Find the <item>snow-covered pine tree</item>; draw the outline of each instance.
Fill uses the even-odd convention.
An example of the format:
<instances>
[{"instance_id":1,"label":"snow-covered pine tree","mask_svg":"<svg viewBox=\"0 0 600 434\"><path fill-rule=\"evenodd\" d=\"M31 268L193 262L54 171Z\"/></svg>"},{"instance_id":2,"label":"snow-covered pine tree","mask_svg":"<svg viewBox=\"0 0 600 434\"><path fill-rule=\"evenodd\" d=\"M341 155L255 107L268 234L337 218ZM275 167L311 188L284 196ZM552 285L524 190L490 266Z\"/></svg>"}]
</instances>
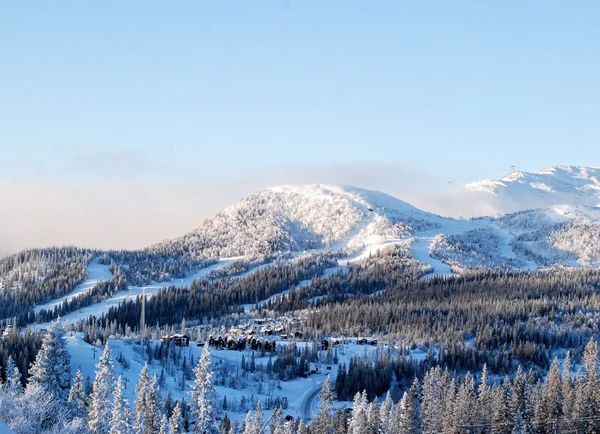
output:
<instances>
[{"instance_id":1,"label":"snow-covered pine tree","mask_svg":"<svg viewBox=\"0 0 600 434\"><path fill-rule=\"evenodd\" d=\"M491 390L488 381L487 366L488 365L484 364L481 374L480 382L478 388L478 417L481 425L488 425L491 421Z\"/></svg>"},{"instance_id":2,"label":"snow-covered pine tree","mask_svg":"<svg viewBox=\"0 0 600 434\"><path fill-rule=\"evenodd\" d=\"M527 427L523 418L519 410L514 417L514 426L511 432L511 434L530 434L531 432Z\"/></svg>"},{"instance_id":3,"label":"snow-covered pine tree","mask_svg":"<svg viewBox=\"0 0 600 434\"><path fill-rule=\"evenodd\" d=\"M255 428L253 415L251 411L248 411L245 417L245 419L243 425L243 434L255 434L258 432Z\"/></svg>"},{"instance_id":4,"label":"snow-covered pine tree","mask_svg":"<svg viewBox=\"0 0 600 434\"><path fill-rule=\"evenodd\" d=\"M422 434L422 420L419 393L419 385L418 380L416 377L409 390L404 395L399 405L398 404L399 413L397 417L398 422L399 434Z\"/></svg>"},{"instance_id":5,"label":"snow-covered pine tree","mask_svg":"<svg viewBox=\"0 0 600 434\"><path fill-rule=\"evenodd\" d=\"M561 427L563 431L568 431L572 424L569 420L573 418L574 398L575 398L571 373L572 366L570 352L567 353L563 362L562 383L562 394L563 398L562 407L563 420Z\"/></svg>"},{"instance_id":6,"label":"snow-covered pine tree","mask_svg":"<svg viewBox=\"0 0 600 434\"><path fill-rule=\"evenodd\" d=\"M85 417L87 409L86 404L86 398L84 386L83 377L81 366L79 366L76 372L68 397L68 401L72 407L75 414L81 417Z\"/></svg>"},{"instance_id":7,"label":"snow-covered pine tree","mask_svg":"<svg viewBox=\"0 0 600 434\"><path fill-rule=\"evenodd\" d=\"M368 405L367 412L367 416L368 434L379 434L380 429L379 408L376 402L373 402Z\"/></svg>"},{"instance_id":8,"label":"snow-covered pine tree","mask_svg":"<svg viewBox=\"0 0 600 434\"><path fill-rule=\"evenodd\" d=\"M583 363L583 380L581 394L581 401L582 411L579 416L584 422L582 428L582 432L589 433L596 433L600 432L600 400L598 399L600 395L600 379L598 369L598 344L591 338L589 342L585 347L582 361Z\"/></svg>"},{"instance_id":9,"label":"snow-covered pine tree","mask_svg":"<svg viewBox=\"0 0 600 434\"><path fill-rule=\"evenodd\" d=\"M475 391L474 380L469 371L467 373L460 385L456 396L455 409L455 424L457 427L464 426L474 425L477 417L476 409L477 411L477 401Z\"/></svg>"},{"instance_id":10,"label":"snow-covered pine tree","mask_svg":"<svg viewBox=\"0 0 600 434\"><path fill-rule=\"evenodd\" d=\"M542 400L544 404L543 407L545 413L542 418L546 432L550 434L555 434L560 432L560 423L562 416L563 394L561 373L559 367L558 359L556 357L552 363L545 382L543 390Z\"/></svg>"},{"instance_id":11,"label":"snow-covered pine tree","mask_svg":"<svg viewBox=\"0 0 600 434\"><path fill-rule=\"evenodd\" d=\"M297 430L297 434L308 434L308 428L304 422L302 421L301 420L298 424Z\"/></svg>"},{"instance_id":12,"label":"snow-covered pine tree","mask_svg":"<svg viewBox=\"0 0 600 434\"><path fill-rule=\"evenodd\" d=\"M95 434L106 434L109 429L111 417L111 410L110 412L112 390L114 379L114 373L113 375L114 365L111 356L111 350L107 341L103 352L97 365L97 370L91 393L89 397L88 410L88 428L90 433Z\"/></svg>"},{"instance_id":13,"label":"snow-covered pine tree","mask_svg":"<svg viewBox=\"0 0 600 434\"><path fill-rule=\"evenodd\" d=\"M311 425L311 433L316 434L332 434L333 427L332 422L331 407L334 397L330 384L330 377L328 374L322 386L320 395L319 410L314 420Z\"/></svg>"},{"instance_id":14,"label":"snow-covered pine tree","mask_svg":"<svg viewBox=\"0 0 600 434\"><path fill-rule=\"evenodd\" d=\"M169 434L168 418L167 418L166 414L163 414L160 423L160 427L159 434Z\"/></svg>"},{"instance_id":15,"label":"snow-covered pine tree","mask_svg":"<svg viewBox=\"0 0 600 434\"><path fill-rule=\"evenodd\" d=\"M147 396L150 383L150 379L148 367L146 362L141 370L139 375L139 379L135 389L134 412L134 431L140 434L144 433L146 428L146 420L145 420Z\"/></svg>"},{"instance_id":16,"label":"snow-covered pine tree","mask_svg":"<svg viewBox=\"0 0 600 434\"><path fill-rule=\"evenodd\" d=\"M193 389L190 393L192 398L191 411L195 419L194 432L197 434L214 434L218 433L215 410L213 404L216 400L216 395L214 387L212 383L212 373L210 357L210 352L206 344L199 361L194 371L195 377L193 385Z\"/></svg>"},{"instance_id":17,"label":"snow-covered pine tree","mask_svg":"<svg viewBox=\"0 0 600 434\"><path fill-rule=\"evenodd\" d=\"M183 421L181 415L181 409L178 401L174 406L171 417L169 419L169 426L170 434L182 434Z\"/></svg>"},{"instance_id":18,"label":"snow-covered pine tree","mask_svg":"<svg viewBox=\"0 0 600 434\"><path fill-rule=\"evenodd\" d=\"M531 398L530 400L531 390L531 385L526 374L522 370L521 366L519 366L513 380L511 396L509 402L509 409L511 416L509 428L512 429L515 422L515 416L519 412L527 429L531 428L534 411Z\"/></svg>"},{"instance_id":19,"label":"snow-covered pine tree","mask_svg":"<svg viewBox=\"0 0 600 434\"><path fill-rule=\"evenodd\" d=\"M156 375L154 375L151 380L147 390L145 402L144 415L144 420L146 424L145 428L146 428L145 434L158 434L161 426L162 413L162 408L160 400L160 389Z\"/></svg>"},{"instance_id":20,"label":"snow-covered pine tree","mask_svg":"<svg viewBox=\"0 0 600 434\"><path fill-rule=\"evenodd\" d=\"M136 385L135 392L136 395L134 405L135 409L134 422L134 429L136 433L153 434L158 434L161 428L162 408L160 400L160 390L157 378L155 374L150 380L148 367L146 363L140 372L138 384Z\"/></svg>"},{"instance_id":21,"label":"snow-covered pine tree","mask_svg":"<svg viewBox=\"0 0 600 434\"><path fill-rule=\"evenodd\" d=\"M131 414L128 401L123 397L123 385L122 378L119 377L116 384L113 396L113 403L110 422L109 423L109 434L131 434L133 431Z\"/></svg>"},{"instance_id":22,"label":"snow-covered pine tree","mask_svg":"<svg viewBox=\"0 0 600 434\"><path fill-rule=\"evenodd\" d=\"M9 355L5 368L6 376L6 381L1 387L14 394L19 394L23 393L23 387L21 381L22 376L19 370L16 366L13 359L12 355Z\"/></svg>"},{"instance_id":23,"label":"snow-covered pine tree","mask_svg":"<svg viewBox=\"0 0 600 434\"><path fill-rule=\"evenodd\" d=\"M66 400L70 387L70 357L66 346L65 335L66 331L57 319L49 328L42 341L42 346L37 355L34 363L29 371L30 376L28 380L29 384L38 384L46 389L50 394L54 395L58 398Z\"/></svg>"},{"instance_id":24,"label":"snow-covered pine tree","mask_svg":"<svg viewBox=\"0 0 600 434\"><path fill-rule=\"evenodd\" d=\"M394 409L394 404L391 395L390 391L388 391L385 399L380 407L379 412L379 419L380 423L379 430L379 434L388 434L393 431L392 426L392 417Z\"/></svg>"},{"instance_id":25,"label":"snow-covered pine tree","mask_svg":"<svg viewBox=\"0 0 600 434\"><path fill-rule=\"evenodd\" d=\"M441 382L441 370L438 366L429 370L425 375L423 379L422 394L423 429L424 434L431 434L443 432L443 406L445 391ZM401 410L397 407L396 414Z\"/></svg>"},{"instance_id":26,"label":"snow-covered pine tree","mask_svg":"<svg viewBox=\"0 0 600 434\"><path fill-rule=\"evenodd\" d=\"M510 380L506 376L501 387L494 386L492 390L492 413L491 434L507 434L511 433L511 416L509 408L510 392Z\"/></svg>"},{"instance_id":27,"label":"snow-covered pine tree","mask_svg":"<svg viewBox=\"0 0 600 434\"><path fill-rule=\"evenodd\" d=\"M353 410L352 415L348 423L348 434L368 434L367 415L367 409L366 390L362 394L358 392L354 395Z\"/></svg>"},{"instance_id":28,"label":"snow-covered pine tree","mask_svg":"<svg viewBox=\"0 0 600 434\"><path fill-rule=\"evenodd\" d=\"M252 424L254 429L254 433L257 434L261 433L261 432L263 428L263 415L262 404L259 400L256 406L254 414L253 422Z\"/></svg>"},{"instance_id":29,"label":"snow-covered pine tree","mask_svg":"<svg viewBox=\"0 0 600 434\"><path fill-rule=\"evenodd\" d=\"M284 434L284 424L283 413L281 407L277 407L274 411L273 417L270 424L270 434Z\"/></svg>"}]
</instances>

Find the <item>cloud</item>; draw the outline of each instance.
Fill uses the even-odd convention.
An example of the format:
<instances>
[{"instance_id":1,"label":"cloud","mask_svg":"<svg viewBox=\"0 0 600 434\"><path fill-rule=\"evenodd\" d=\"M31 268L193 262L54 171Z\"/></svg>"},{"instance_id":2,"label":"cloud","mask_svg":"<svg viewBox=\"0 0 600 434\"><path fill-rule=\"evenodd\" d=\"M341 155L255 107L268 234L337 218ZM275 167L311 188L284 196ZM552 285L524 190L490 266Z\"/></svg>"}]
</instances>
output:
<instances>
[{"instance_id":1,"label":"cloud","mask_svg":"<svg viewBox=\"0 0 600 434\"><path fill-rule=\"evenodd\" d=\"M55 245L75 245L88 247L126 249L142 248L165 239L176 237L200 225L203 219L257 190L281 184L328 183L351 185L383 191L423 209L445 215L467 216L496 213L494 206L460 188L448 188L446 183L427 173L401 164L381 164L362 163L343 165L287 165L263 171L217 178L198 177L190 181L140 178L99 177L83 182L77 182L45 176L32 176L16 178L0 177L0 194L3 211L0 215L0 256L25 248Z\"/></svg>"}]
</instances>

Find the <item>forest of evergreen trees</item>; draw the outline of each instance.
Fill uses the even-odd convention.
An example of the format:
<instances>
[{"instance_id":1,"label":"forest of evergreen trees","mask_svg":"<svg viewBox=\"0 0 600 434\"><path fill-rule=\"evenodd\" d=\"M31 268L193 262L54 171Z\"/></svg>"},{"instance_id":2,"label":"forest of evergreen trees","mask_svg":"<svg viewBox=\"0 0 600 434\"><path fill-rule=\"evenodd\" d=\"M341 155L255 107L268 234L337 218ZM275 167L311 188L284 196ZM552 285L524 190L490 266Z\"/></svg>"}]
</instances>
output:
<instances>
[{"instance_id":1,"label":"forest of evergreen trees","mask_svg":"<svg viewBox=\"0 0 600 434\"><path fill-rule=\"evenodd\" d=\"M259 401L254 412L249 411L243 423L231 422L216 396L209 351L206 346L192 373L193 382L189 400L174 401L160 397L160 378L150 376L147 366L142 369L135 390L135 400L132 407L123 397L123 380L115 376L109 341L99 359L93 385L86 387L80 370L71 379L69 354L66 349L65 331L60 324L54 323L45 334L25 381L11 354L7 359L3 381L0 387L0 420L20 434L28 433L161 434L199 433L252 434L267 432L278 434L426 434L471 432L488 434L600 433L600 372L598 344L592 339L586 344L579 363L574 363L569 352L562 361L554 359L547 374L542 379L518 366L512 376L491 376L485 365L479 374L455 375L439 366L428 369L421 380L417 379L398 390L400 399L394 399L394 391L382 392L383 401L360 390L354 394L352 410L334 409L333 402L337 393L345 393L339 376L334 387L327 378L322 387L318 412L309 426L299 420L285 421L282 407L276 409L268 422L263 416L263 405ZM353 376L351 367L346 376Z\"/></svg>"}]
</instances>

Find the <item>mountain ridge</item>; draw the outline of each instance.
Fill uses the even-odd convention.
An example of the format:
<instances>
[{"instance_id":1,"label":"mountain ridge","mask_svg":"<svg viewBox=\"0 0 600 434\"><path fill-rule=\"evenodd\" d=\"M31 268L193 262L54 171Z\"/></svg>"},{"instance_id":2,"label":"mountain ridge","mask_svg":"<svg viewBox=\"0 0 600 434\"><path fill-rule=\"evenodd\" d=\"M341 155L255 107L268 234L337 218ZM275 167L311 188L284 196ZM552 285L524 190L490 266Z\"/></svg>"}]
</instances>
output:
<instances>
[{"instance_id":1,"label":"mountain ridge","mask_svg":"<svg viewBox=\"0 0 600 434\"><path fill-rule=\"evenodd\" d=\"M507 213L536 208L546 208L556 205L579 205L594 207L600 205L600 167L594 166L552 166L533 173L516 170L497 180L488 179L470 183L466 185L467 190L491 195L500 201L500 205Z\"/></svg>"}]
</instances>

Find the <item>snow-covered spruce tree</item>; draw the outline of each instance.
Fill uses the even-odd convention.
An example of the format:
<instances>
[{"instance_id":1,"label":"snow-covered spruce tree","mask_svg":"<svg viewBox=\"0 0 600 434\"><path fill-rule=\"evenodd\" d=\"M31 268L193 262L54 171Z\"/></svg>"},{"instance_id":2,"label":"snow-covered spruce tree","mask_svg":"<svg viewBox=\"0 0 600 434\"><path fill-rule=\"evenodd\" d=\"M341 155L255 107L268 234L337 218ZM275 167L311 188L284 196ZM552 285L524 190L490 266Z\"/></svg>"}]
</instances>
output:
<instances>
[{"instance_id":1,"label":"snow-covered spruce tree","mask_svg":"<svg viewBox=\"0 0 600 434\"><path fill-rule=\"evenodd\" d=\"M146 427L145 416L146 397L150 383L150 379L148 367L146 363L140 372L138 382L135 388L135 397L134 406L135 410L134 417L134 431L137 433L143 433Z\"/></svg>"},{"instance_id":2,"label":"snow-covered spruce tree","mask_svg":"<svg viewBox=\"0 0 600 434\"><path fill-rule=\"evenodd\" d=\"M460 385L456 396L455 409L455 426L466 426L475 424L477 416L477 400L475 390L474 380L469 371L467 373Z\"/></svg>"},{"instance_id":3,"label":"snow-covered spruce tree","mask_svg":"<svg viewBox=\"0 0 600 434\"><path fill-rule=\"evenodd\" d=\"M488 365L484 364L481 374L480 382L478 388L478 413L479 423L483 425L489 425L491 421L491 390L488 381L487 366Z\"/></svg>"},{"instance_id":4,"label":"snow-covered spruce tree","mask_svg":"<svg viewBox=\"0 0 600 434\"><path fill-rule=\"evenodd\" d=\"M531 396L532 391L530 382L527 376L519 365L513 379L512 391L509 406L509 410L511 414L511 427L514 426L516 414L519 412L527 429L531 429L531 427L534 411Z\"/></svg>"},{"instance_id":5,"label":"snow-covered spruce tree","mask_svg":"<svg viewBox=\"0 0 600 434\"><path fill-rule=\"evenodd\" d=\"M86 404L86 398L83 377L81 369L81 366L79 366L73 381L68 397L68 401L71 407L76 415L81 417L85 417L87 409Z\"/></svg>"},{"instance_id":6,"label":"snow-covered spruce tree","mask_svg":"<svg viewBox=\"0 0 600 434\"><path fill-rule=\"evenodd\" d=\"M39 383L32 383L27 386L23 394L14 396L14 402L9 415L3 407L1 416L0 414L0 419L5 421L9 427L19 434L37 434L46 432L51 429L56 424L68 419L68 413L63 402Z\"/></svg>"},{"instance_id":7,"label":"snow-covered spruce tree","mask_svg":"<svg viewBox=\"0 0 600 434\"><path fill-rule=\"evenodd\" d=\"M122 377L119 377L116 384L113 397L113 403L109 428L109 434L132 434L133 431L132 426L132 420L128 401L123 395L123 386Z\"/></svg>"},{"instance_id":8,"label":"snow-covered spruce tree","mask_svg":"<svg viewBox=\"0 0 600 434\"><path fill-rule=\"evenodd\" d=\"M422 430L422 421L419 394L419 384L417 379L415 379L409 390L404 395L399 405L397 406L398 414L397 418L399 430L399 434L421 434Z\"/></svg>"},{"instance_id":9,"label":"snow-covered spruce tree","mask_svg":"<svg viewBox=\"0 0 600 434\"><path fill-rule=\"evenodd\" d=\"M320 399L319 410L310 428L312 434L333 434L333 428L331 410L331 406L334 399L334 395L331 389L330 382L330 376L328 375L323 383L319 397Z\"/></svg>"},{"instance_id":10,"label":"snow-covered spruce tree","mask_svg":"<svg viewBox=\"0 0 600 434\"><path fill-rule=\"evenodd\" d=\"M213 403L216 402L216 393L212 381L212 373L210 357L210 352L206 344L199 361L194 371L195 377L191 392L190 393L192 399L191 406L191 412L195 419L194 433L199 434L214 434L218 433L215 410Z\"/></svg>"},{"instance_id":11,"label":"snow-covered spruce tree","mask_svg":"<svg viewBox=\"0 0 600 434\"><path fill-rule=\"evenodd\" d=\"M169 434L169 430L168 419L166 415L167 414L163 414L160 423L160 427L159 434Z\"/></svg>"},{"instance_id":12,"label":"snow-covered spruce tree","mask_svg":"<svg viewBox=\"0 0 600 434\"><path fill-rule=\"evenodd\" d=\"M245 417L245 419L243 425L243 430L242 434L257 434L258 432L255 428L253 415L251 411L248 411Z\"/></svg>"},{"instance_id":13,"label":"snow-covered spruce tree","mask_svg":"<svg viewBox=\"0 0 600 434\"><path fill-rule=\"evenodd\" d=\"M369 429L368 434L379 434L380 429L380 425L379 412L380 409L376 402L373 402L369 404L367 411L367 422Z\"/></svg>"},{"instance_id":14,"label":"snow-covered spruce tree","mask_svg":"<svg viewBox=\"0 0 600 434\"><path fill-rule=\"evenodd\" d=\"M277 407L274 411L273 417L270 424L270 434L285 434L284 424L283 413L281 407Z\"/></svg>"},{"instance_id":15,"label":"snow-covered spruce tree","mask_svg":"<svg viewBox=\"0 0 600 434\"><path fill-rule=\"evenodd\" d=\"M303 421L299 421L297 429L297 434L308 434L309 431L307 426L306 425Z\"/></svg>"},{"instance_id":16,"label":"snow-covered spruce tree","mask_svg":"<svg viewBox=\"0 0 600 434\"><path fill-rule=\"evenodd\" d=\"M578 405L580 409L578 416L582 423L580 427L581 432L588 433L595 433L600 432L600 402L599 398L600 386L600 379L598 369L598 345L592 338L585 347L582 361L583 365L582 380L579 385L578 401Z\"/></svg>"},{"instance_id":17,"label":"snow-covered spruce tree","mask_svg":"<svg viewBox=\"0 0 600 434\"><path fill-rule=\"evenodd\" d=\"M160 397L160 389L156 375L155 374L152 378L148 387L146 398L146 406L144 412L144 419L146 423L146 429L145 433L150 434L157 434L160 430L162 413Z\"/></svg>"},{"instance_id":18,"label":"snow-covered spruce tree","mask_svg":"<svg viewBox=\"0 0 600 434\"><path fill-rule=\"evenodd\" d=\"M492 390L492 398L491 403L492 407L492 411L491 434L509 434L512 429L512 423L509 405L510 395L510 380L506 376L501 386L495 386Z\"/></svg>"},{"instance_id":19,"label":"snow-covered spruce tree","mask_svg":"<svg viewBox=\"0 0 600 434\"><path fill-rule=\"evenodd\" d=\"M385 399L380 407L379 412L379 420L380 424L379 429L379 434L390 434L393 430L393 421L392 417L394 409L394 404L389 390L386 395Z\"/></svg>"},{"instance_id":20,"label":"snow-covered spruce tree","mask_svg":"<svg viewBox=\"0 0 600 434\"><path fill-rule=\"evenodd\" d=\"M16 366L13 359L12 355L9 355L5 369L6 375L6 381L0 386L8 392L15 394L19 394L23 393L23 387L21 381L21 374L19 370Z\"/></svg>"},{"instance_id":21,"label":"snow-covered spruce tree","mask_svg":"<svg viewBox=\"0 0 600 434\"><path fill-rule=\"evenodd\" d=\"M150 380L149 371L146 363L140 373L140 377L137 385L135 391L136 396L135 401L135 418L134 427L136 433L153 434L158 434L160 430L162 413L160 402L160 391L156 374Z\"/></svg>"},{"instance_id":22,"label":"snow-covered spruce tree","mask_svg":"<svg viewBox=\"0 0 600 434\"><path fill-rule=\"evenodd\" d=\"M425 375L423 379L422 396L423 426L424 434L431 434L438 433L443 431L443 405L445 393L441 377L441 370L438 366L429 370ZM397 405L396 411L397 415L401 411Z\"/></svg>"},{"instance_id":23,"label":"snow-covered spruce tree","mask_svg":"<svg viewBox=\"0 0 600 434\"><path fill-rule=\"evenodd\" d=\"M38 384L43 387L50 393L63 400L67 399L70 386L70 357L67 348L65 338L66 332L58 320L52 323L43 339L42 346L38 353L35 361L29 371L30 376L29 380L29 384Z\"/></svg>"},{"instance_id":24,"label":"snow-covered spruce tree","mask_svg":"<svg viewBox=\"0 0 600 434\"><path fill-rule=\"evenodd\" d=\"M562 411L563 401L562 376L559 367L558 359L556 357L552 363L545 382L541 399L544 404L540 407L544 410L542 415L536 415L536 420L542 420L547 433L560 433L560 423L563 416Z\"/></svg>"},{"instance_id":25,"label":"snow-covered spruce tree","mask_svg":"<svg viewBox=\"0 0 600 434\"><path fill-rule=\"evenodd\" d=\"M261 433L261 432L263 428L263 414L262 405L261 401L258 401L258 402L255 409L253 420L254 433L257 434Z\"/></svg>"},{"instance_id":26,"label":"snow-covered spruce tree","mask_svg":"<svg viewBox=\"0 0 600 434\"><path fill-rule=\"evenodd\" d=\"M181 415L181 408L178 401L174 407L170 418L169 419L169 430L170 430L169 434L182 434L183 421Z\"/></svg>"},{"instance_id":27,"label":"snow-covered spruce tree","mask_svg":"<svg viewBox=\"0 0 600 434\"><path fill-rule=\"evenodd\" d=\"M442 399L440 403L442 407L440 413L442 417L441 422L442 429L444 434L453 434L456 430L456 426L455 422L456 420L454 411L456 402L456 379L449 376L447 370L445 370L441 380Z\"/></svg>"},{"instance_id":28,"label":"snow-covered spruce tree","mask_svg":"<svg viewBox=\"0 0 600 434\"><path fill-rule=\"evenodd\" d=\"M102 355L97 365L96 375L89 398L88 409L88 428L90 433L95 434L105 434L109 431L111 416L111 398L114 379L114 366L111 357L111 351L107 341Z\"/></svg>"},{"instance_id":29,"label":"snow-covered spruce tree","mask_svg":"<svg viewBox=\"0 0 600 434\"><path fill-rule=\"evenodd\" d=\"M563 431L568 431L571 425L570 419L573 419L573 412L575 395L571 375L571 369L572 369L570 352L567 353L563 362L562 383L562 395L563 399L562 406L563 420L561 427Z\"/></svg>"},{"instance_id":30,"label":"snow-covered spruce tree","mask_svg":"<svg viewBox=\"0 0 600 434\"><path fill-rule=\"evenodd\" d=\"M357 392L354 397L353 408L353 412L348 424L348 434L368 434L369 430L368 428L367 411L367 405L366 392L361 393Z\"/></svg>"}]
</instances>

